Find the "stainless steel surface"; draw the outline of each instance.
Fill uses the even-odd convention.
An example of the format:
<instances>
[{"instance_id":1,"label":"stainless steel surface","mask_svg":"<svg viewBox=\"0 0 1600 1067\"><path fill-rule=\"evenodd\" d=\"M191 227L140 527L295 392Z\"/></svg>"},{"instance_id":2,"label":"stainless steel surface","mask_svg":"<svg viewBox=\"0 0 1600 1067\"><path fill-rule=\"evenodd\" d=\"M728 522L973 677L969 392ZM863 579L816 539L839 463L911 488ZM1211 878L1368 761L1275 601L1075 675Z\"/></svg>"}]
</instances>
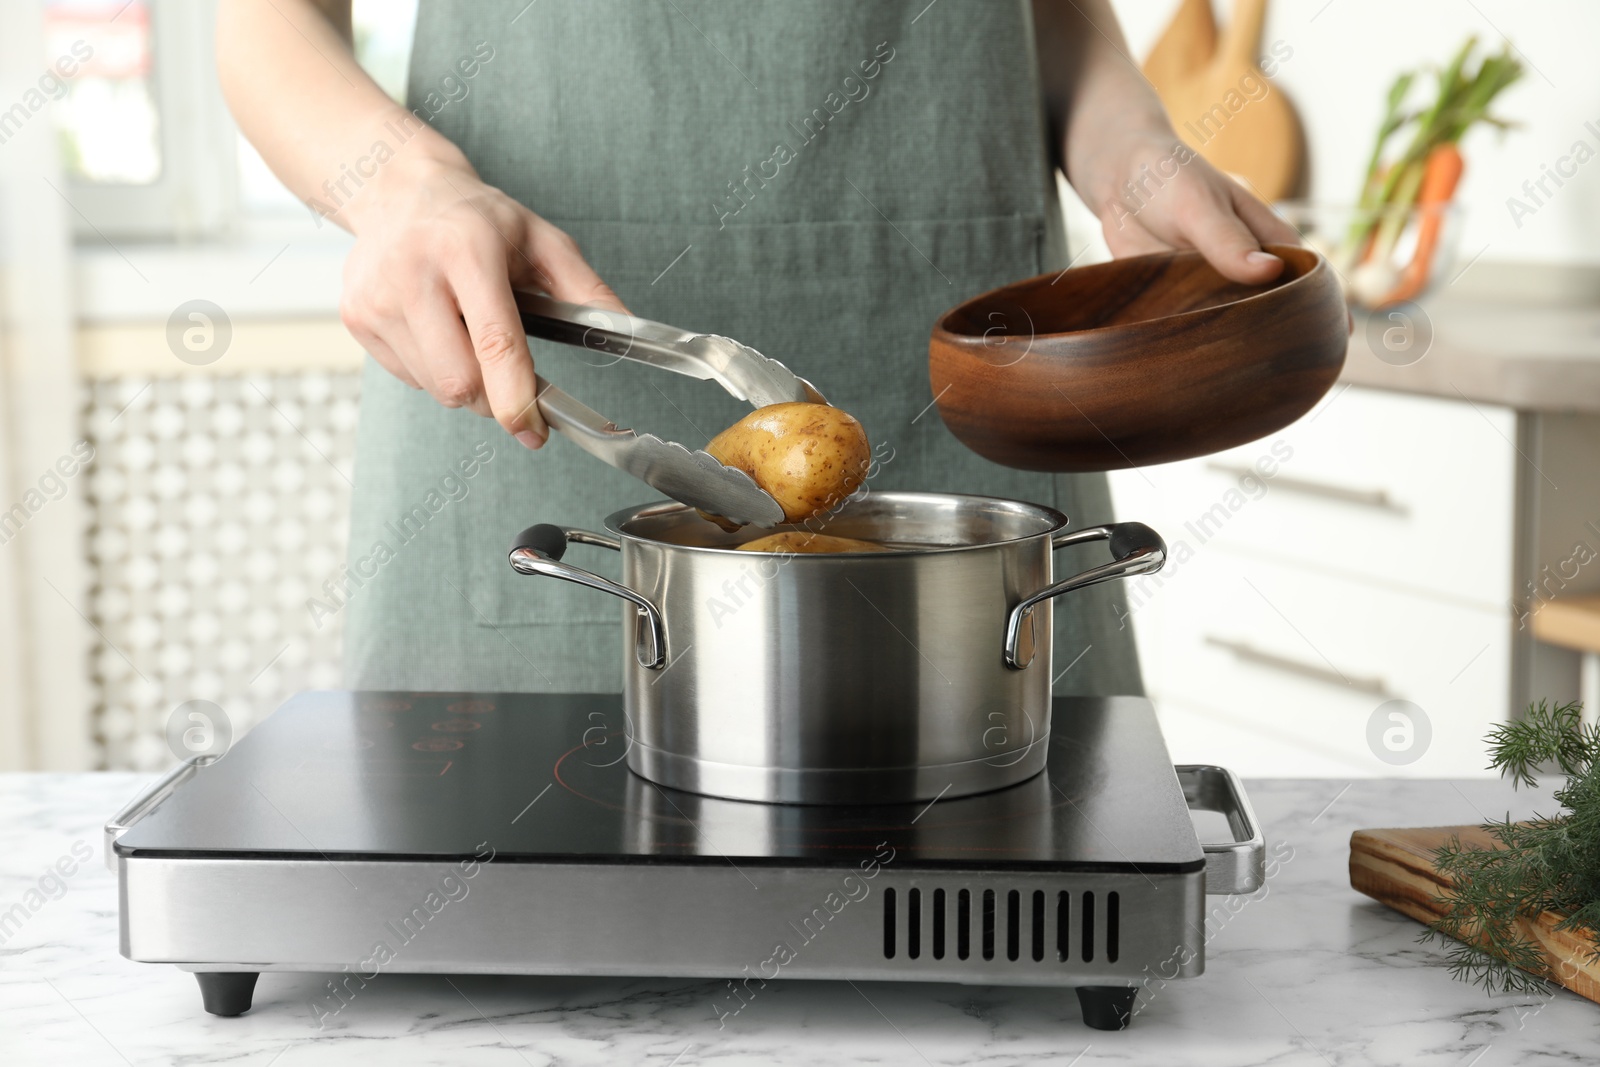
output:
<instances>
[{"instance_id":1,"label":"stainless steel surface","mask_svg":"<svg viewBox=\"0 0 1600 1067\"><path fill-rule=\"evenodd\" d=\"M893 856L869 879L848 859L835 867L785 867L484 863L467 879L455 863L416 860L360 861L134 858L120 857L122 893L121 952L134 961L175 963L192 970L347 971L352 993L378 972L660 976L759 979L777 943L790 945L794 958L765 977L958 982L1042 986L1138 981L1159 967L1162 979L1197 976L1204 970L1204 872L1157 875L1066 871L1046 874L984 870L917 870L906 857ZM932 894L941 888L946 896L944 953L933 955ZM1043 959L1033 959L1032 894L1046 894ZM1008 896L1013 889L1030 905L1019 910L1018 959L1009 958ZM996 899L991 959L983 956L982 903L987 889ZM909 897L914 889L927 902L920 911L918 955L910 955ZM1058 950L1057 901L1062 892L1070 895L1067 959ZM1121 916L1116 957L1109 958L1106 908L1115 892ZM968 955L960 958L957 900L962 889L969 892ZM1088 954L1083 951L1083 893L1099 903ZM380 940L391 949L388 961L374 967L374 947ZM430 896L449 901L432 914L421 903ZM893 956L886 956L886 926L895 930ZM885 890L892 888L898 905L887 915Z\"/></svg>"},{"instance_id":2,"label":"stainless steel surface","mask_svg":"<svg viewBox=\"0 0 1600 1067\"><path fill-rule=\"evenodd\" d=\"M632 590L593 573L560 561L529 547L515 547L509 554L509 563L518 573L530 576L541 575L571 582L614 595L635 605L634 641L636 662L646 669L657 670L663 667L666 657L663 619L654 604ZM620 549L620 544L586 531L562 529L562 535L569 540Z\"/></svg>"},{"instance_id":3,"label":"stainless steel surface","mask_svg":"<svg viewBox=\"0 0 1600 1067\"><path fill-rule=\"evenodd\" d=\"M745 537L724 533L679 503L620 510L607 519L607 529L622 542L622 585L638 597L627 611L627 641L638 648L635 615L641 601L655 606L664 629L665 663L652 671L635 654L623 665L629 766L645 778L683 790L743 800L800 803L892 803L977 793L1021 782L1043 768L1050 731L1051 599L1071 587L1159 568L1161 554L1149 552L1052 584L1052 540L1068 525L1065 515L1041 505L983 497L884 492L851 499L819 529L826 533L886 542L893 550L867 554L771 555L728 551ZM1017 623L1020 665L1008 664L1007 633L1017 606L1030 602L1029 625ZM1062 543L1111 537L1120 525L1067 536ZM594 585L585 571L530 571Z\"/></svg>"},{"instance_id":4,"label":"stainless steel surface","mask_svg":"<svg viewBox=\"0 0 1600 1067\"><path fill-rule=\"evenodd\" d=\"M1205 893L1222 885L1195 835L1185 805L1226 811L1236 838L1260 837L1236 780L1217 767L1171 767L1149 701L1131 697L1058 699L1060 730L1047 773L997 793L930 804L852 810L745 803L673 792L633 776L615 757L605 718L615 719L616 697L563 694L430 694L329 692L299 695L244 737L223 762L194 774L153 810L157 785L112 821L136 822L115 846L122 955L197 971L332 971L308 1007L335 1012L379 972L726 977L758 983L784 977L1048 986L1127 985L1199 975L1205 965ZM441 716L481 723L446 760L411 743Z\"/></svg>"},{"instance_id":5,"label":"stainless steel surface","mask_svg":"<svg viewBox=\"0 0 1600 1067\"><path fill-rule=\"evenodd\" d=\"M567 303L540 294L517 292L516 297L525 330L531 336L614 355L690 377L718 382L728 393L757 407L792 401L828 403L818 390L783 364L731 338L693 332L619 312Z\"/></svg>"},{"instance_id":6,"label":"stainless steel surface","mask_svg":"<svg viewBox=\"0 0 1600 1067\"><path fill-rule=\"evenodd\" d=\"M625 825L625 848L645 854L657 854L671 842L687 840L695 855L711 857L739 857L781 854L785 844L794 840L802 827L831 824L831 807L754 803L667 789L636 774L628 773L623 800L624 809L640 814ZM925 816L895 835L895 844L910 854L925 855L930 847L979 856L1055 856L1060 854L1056 807L1064 804L1046 772L1010 787L963 798L942 797ZM897 815L902 823L918 815L918 805ZM1084 799L1071 815L1088 814L1080 809L1094 804ZM691 835L682 834L686 822L694 827Z\"/></svg>"},{"instance_id":7,"label":"stainless steel surface","mask_svg":"<svg viewBox=\"0 0 1600 1067\"><path fill-rule=\"evenodd\" d=\"M1031 633L1033 616L1037 606L1071 591L1104 582L1158 571L1164 565L1166 548L1161 538L1142 524L1126 523L1088 528L1082 530L1055 534L1051 540L1052 549L1102 540L1112 541L1121 534L1148 532L1152 539L1134 538L1135 544L1127 553L1114 560L1051 585L1024 599L1008 613L1005 630L1005 663L1013 669L1026 669L1040 643L1037 635Z\"/></svg>"},{"instance_id":8,"label":"stainless steel surface","mask_svg":"<svg viewBox=\"0 0 1600 1067\"><path fill-rule=\"evenodd\" d=\"M105 824L103 832L104 859L108 869L115 870L116 864L113 847L116 841L122 834L155 809L183 783L195 774L197 770L214 762L221 757L208 754L189 758L177 764L147 786Z\"/></svg>"},{"instance_id":9,"label":"stainless steel surface","mask_svg":"<svg viewBox=\"0 0 1600 1067\"><path fill-rule=\"evenodd\" d=\"M617 427L613 422L553 385L539 378L538 405L547 423L587 453L637 478L671 498L727 518L736 523L767 528L782 522L785 514L777 501L744 472L721 463L703 450L694 450L651 434Z\"/></svg>"},{"instance_id":10,"label":"stainless steel surface","mask_svg":"<svg viewBox=\"0 0 1600 1067\"><path fill-rule=\"evenodd\" d=\"M1388 698L1396 695L1383 678L1375 676L1351 676L1332 668L1260 649L1247 642L1206 634L1203 643L1228 651L1241 661L1308 678L1343 688L1351 688L1377 696Z\"/></svg>"},{"instance_id":11,"label":"stainless steel surface","mask_svg":"<svg viewBox=\"0 0 1600 1067\"><path fill-rule=\"evenodd\" d=\"M757 407L791 401L827 402L813 386L778 362L730 338L696 333L618 312L561 302L538 294L520 292L515 295L528 335L605 353L697 379L715 381L730 394ZM725 466L707 453L653 435L624 428L541 378L537 401L545 422L593 456L640 479L671 498L742 524L768 528L784 521L782 507L744 472Z\"/></svg>"},{"instance_id":12,"label":"stainless steel surface","mask_svg":"<svg viewBox=\"0 0 1600 1067\"><path fill-rule=\"evenodd\" d=\"M1206 858L1205 892L1209 894L1239 894L1255 892L1265 881L1265 847L1264 836L1240 780L1231 770L1214 765L1179 765L1175 768L1187 801L1192 809L1219 812L1227 818L1234 839L1226 842L1201 842Z\"/></svg>"},{"instance_id":13,"label":"stainless steel surface","mask_svg":"<svg viewBox=\"0 0 1600 1067\"><path fill-rule=\"evenodd\" d=\"M567 527L564 531L568 541L572 543L586 544L618 551L621 551L621 541L617 537Z\"/></svg>"}]
</instances>

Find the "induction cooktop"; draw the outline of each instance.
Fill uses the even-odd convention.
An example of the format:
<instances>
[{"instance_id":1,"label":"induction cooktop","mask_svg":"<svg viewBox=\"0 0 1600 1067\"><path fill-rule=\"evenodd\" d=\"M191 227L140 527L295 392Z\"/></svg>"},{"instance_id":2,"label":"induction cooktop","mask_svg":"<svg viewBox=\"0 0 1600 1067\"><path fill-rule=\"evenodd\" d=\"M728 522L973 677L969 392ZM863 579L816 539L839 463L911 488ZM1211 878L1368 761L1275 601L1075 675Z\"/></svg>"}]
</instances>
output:
<instances>
[{"instance_id":1,"label":"induction cooktop","mask_svg":"<svg viewBox=\"0 0 1600 1067\"><path fill-rule=\"evenodd\" d=\"M1236 778L1218 767L1172 767L1152 707L1141 698L1057 698L1046 772L998 792L907 806L763 805L671 791L627 770L628 733L618 695L336 692L298 694L216 761L182 763L107 824L108 854L121 879L121 952L132 960L178 964L197 973L207 1011L228 1016L246 1011L260 970L334 972L311 1012L321 1022L354 1001L354 992L387 972L661 975L726 979L707 1010L735 1014L761 984L784 978L893 979L1076 987L1090 1025L1126 1026L1142 982L1198 975L1203 968L1205 892L1250 892L1261 883L1262 842ZM1203 807L1226 814L1233 840L1202 846L1189 814Z\"/></svg>"}]
</instances>

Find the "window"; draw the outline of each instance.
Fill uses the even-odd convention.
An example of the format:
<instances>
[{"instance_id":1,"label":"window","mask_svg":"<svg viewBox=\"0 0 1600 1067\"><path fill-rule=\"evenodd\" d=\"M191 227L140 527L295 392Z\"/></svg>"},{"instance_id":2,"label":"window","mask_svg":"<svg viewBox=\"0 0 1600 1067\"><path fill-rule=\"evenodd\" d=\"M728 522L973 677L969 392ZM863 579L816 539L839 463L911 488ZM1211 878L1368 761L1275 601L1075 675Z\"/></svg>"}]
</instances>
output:
<instances>
[{"instance_id":1,"label":"window","mask_svg":"<svg viewBox=\"0 0 1600 1067\"><path fill-rule=\"evenodd\" d=\"M220 236L254 220L309 216L239 133L226 110L214 70L215 0L44 0L48 67L62 72L55 110L77 236L89 244L123 237L181 241ZM379 83L398 100L403 95L417 0L353 0L352 15L357 57Z\"/></svg>"},{"instance_id":2,"label":"window","mask_svg":"<svg viewBox=\"0 0 1600 1067\"><path fill-rule=\"evenodd\" d=\"M352 0L352 26L357 59L378 84L395 100L404 101L416 10L416 0ZM304 214L306 209L278 179L249 142L236 132L240 208L246 215L275 215Z\"/></svg>"},{"instance_id":3,"label":"window","mask_svg":"<svg viewBox=\"0 0 1600 1067\"><path fill-rule=\"evenodd\" d=\"M86 182L147 185L159 178L161 161L156 108L151 83L150 5L142 0L135 0L121 9L96 0L48 0L45 12L46 61L60 87L57 106L64 172L73 179Z\"/></svg>"}]
</instances>

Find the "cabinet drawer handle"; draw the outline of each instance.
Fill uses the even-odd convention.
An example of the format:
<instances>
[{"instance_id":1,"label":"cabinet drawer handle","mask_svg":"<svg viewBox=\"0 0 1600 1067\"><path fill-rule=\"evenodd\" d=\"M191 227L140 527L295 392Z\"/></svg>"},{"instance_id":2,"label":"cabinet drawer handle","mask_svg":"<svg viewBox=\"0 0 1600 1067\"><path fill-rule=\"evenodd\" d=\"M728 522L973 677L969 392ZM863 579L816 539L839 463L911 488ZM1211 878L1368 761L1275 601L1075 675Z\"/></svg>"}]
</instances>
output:
<instances>
[{"instance_id":1,"label":"cabinet drawer handle","mask_svg":"<svg viewBox=\"0 0 1600 1067\"><path fill-rule=\"evenodd\" d=\"M1237 477L1254 476L1271 486L1293 492L1405 514L1409 514L1409 508L1395 501L1385 489L1359 489L1278 474L1267 480L1252 468L1210 461L1206 465L1208 470Z\"/></svg>"},{"instance_id":2,"label":"cabinet drawer handle","mask_svg":"<svg viewBox=\"0 0 1600 1067\"><path fill-rule=\"evenodd\" d=\"M1204 639L1205 643L1229 652L1242 661L1297 675L1343 688L1348 688L1387 698L1394 697L1393 693L1381 677L1351 677L1325 667L1259 649L1247 643L1208 635Z\"/></svg>"}]
</instances>

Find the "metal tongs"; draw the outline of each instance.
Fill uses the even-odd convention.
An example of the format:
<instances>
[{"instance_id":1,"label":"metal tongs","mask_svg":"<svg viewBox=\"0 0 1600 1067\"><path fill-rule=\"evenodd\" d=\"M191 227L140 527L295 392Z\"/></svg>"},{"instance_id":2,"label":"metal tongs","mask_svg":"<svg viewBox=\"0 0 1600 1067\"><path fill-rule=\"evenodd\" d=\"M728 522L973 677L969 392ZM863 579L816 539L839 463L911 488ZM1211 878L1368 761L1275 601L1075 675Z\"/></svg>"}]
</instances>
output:
<instances>
[{"instance_id":1,"label":"metal tongs","mask_svg":"<svg viewBox=\"0 0 1600 1067\"><path fill-rule=\"evenodd\" d=\"M622 313L563 302L538 294L518 291L516 298L525 331L529 336L601 352L701 380L714 380L733 396L756 407L795 401L827 403L815 387L779 362L727 337L694 333ZM692 450L676 442L621 427L541 377L538 386L538 405L547 423L589 454L642 480L675 500L742 525L772 527L784 521L783 508L745 472L724 465L703 450Z\"/></svg>"}]
</instances>

